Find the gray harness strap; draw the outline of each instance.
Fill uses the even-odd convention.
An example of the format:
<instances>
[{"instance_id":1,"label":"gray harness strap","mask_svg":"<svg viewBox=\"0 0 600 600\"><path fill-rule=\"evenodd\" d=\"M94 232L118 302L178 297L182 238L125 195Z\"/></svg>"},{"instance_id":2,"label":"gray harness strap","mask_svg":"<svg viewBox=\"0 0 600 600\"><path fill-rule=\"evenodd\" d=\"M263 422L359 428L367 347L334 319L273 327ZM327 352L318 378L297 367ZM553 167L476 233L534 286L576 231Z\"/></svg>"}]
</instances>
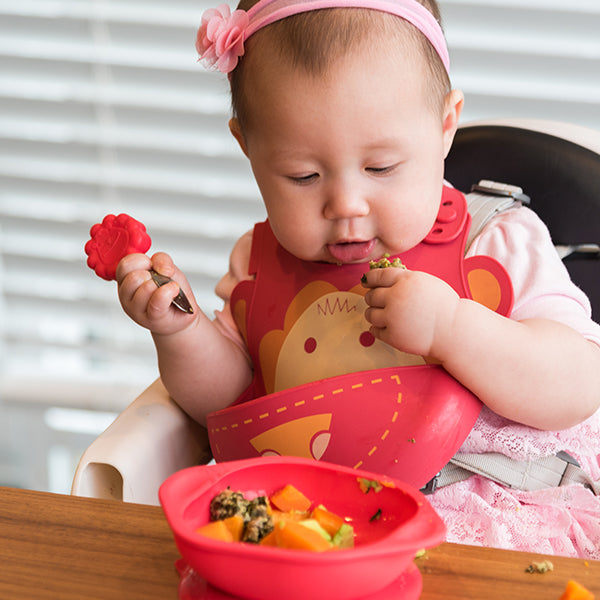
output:
<instances>
[{"instance_id":1,"label":"gray harness strap","mask_svg":"<svg viewBox=\"0 0 600 600\"><path fill-rule=\"evenodd\" d=\"M489 453L477 454L457 453L450 461L428 484L423 490L426 493L431 493L437 489L463 480L475 474L482 475L507 487L527 491L531 491L573 484L580 484L592 490L595 495L600 495L600 483L593 481L571 456L564 452L557 453L559 454L540 458L535 460L519 461L499 453Z\"/></svg>"},{"instance_id":2,"label":"gray harness strap","mask_svg":"<svg viewBox=\"0 0 600 600\"><path fill-rule=\"evenodd\" d=\"M465 195L468 207L469 214L471 215L471 227L466 241L465 252L467 252L476 236L480 233L487 223L493 219L497 214L515 206L520 206L524 203L528 203L529 199L522 192L521 188L499 184L489 181L481 181L478 185L474 186L472 191ZM501 189L507 190L505 195L499 193Z\"/></svg>"},{"instance_id":3,"label":"gray harness strap","mask_svg":"<svg viewBox=\"0 0 600 600\"><path fill-rule=\"evenodd\" d=\"M510 488L531 491L573 484L580 484L592 490L595 495L600 495L600 482L594 482L580 466L575 459L565 452L560 452L556 455L544 457L536 460L519 461L499 453L487 453L479 454L457 453L450 461L421 491L426 494L432 493L437 489L466 479L475 474L481 475ZM529 201L520 188L490 181L480 181L466 197L469 211L472 219L471 229L467 239L465 253L469 248L474 238L480 233L487 223L500 212Z\"/></svg>"}]
</instances>

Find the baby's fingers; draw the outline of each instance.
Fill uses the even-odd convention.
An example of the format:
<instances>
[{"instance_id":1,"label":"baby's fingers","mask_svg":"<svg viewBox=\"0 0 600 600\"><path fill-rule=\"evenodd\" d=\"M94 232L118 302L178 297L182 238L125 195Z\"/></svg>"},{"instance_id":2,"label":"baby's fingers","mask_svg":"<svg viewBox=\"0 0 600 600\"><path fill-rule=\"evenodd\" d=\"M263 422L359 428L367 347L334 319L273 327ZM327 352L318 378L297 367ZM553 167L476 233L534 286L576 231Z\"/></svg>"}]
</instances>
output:
<instances>
[{"instance_id":1,"label":"baby's fingers","mask_svg":"<svg viewBox=\"0 0 600 600\"><path fill-rule=\"evenodd\" d=\"M151 277L150 271L145 269L137 269L122 275L118 288L118 295L121 302L124 307L134 302L140 302L142 298L145 305L148 302L152 293L156 290L156 285Z\"/></svg>"},{"instance_id":2,"label":"baby's fingers","mask_svg":"<svg viewBox=\"0 0 600 600\"><path fill-rule=\"evenodd\" d=\"M361 280L362 285L367 288L384 287L390 287L396 283L401 277L405 276L408 271L405 269L391 267L389 268L378 268L370 270L364 274Z\"/></svg>"},{"instance_id":3,"label":"baby's fingers","mask_svg":"<svg viewBox=\"0 0 600 600\"><path fill-rule=\"evenodd\" d=\"M386 303L386 299L388 294L388 288L381 287L377 287L367 291L364 297L365 301L368 306L377 308L381 308L385 307Z\"/></svg>"},{"instance_id":4,"label":"baby's fingers","mask_svg":"<svg viewBox=\"0 0 600 600\"><path fill-rule=\"evenodd\" d=\"M121 285L126 276L132 272L137 271L149 271L151 267L151 260L144 254L135 253L137 254L130 254L121 259L116 270L116 279L119 285Z\"/></svg>"},{"instance_id":5,"label":"baby's fingers","mask_svg":"<svg viewBox=\"0 0 600 600\"><path fill-rule=\"evenodd\" d=\"M151 258L151 268L155 270L158 273L167 277L173 277L176 269L172 259L169 255L163 252L156 252Z\"/></svg>"},{"instance_id":6,"label":"baby's fingers","mask_svg":"<svg viewBox=\"0 0 600 600\"><path fill-rule=\"evenodd\" d=\"M365 318L373 327L377 329L382 329L387 326L386 315L384 308L378 308L370 307L365 310ZM374 333L373 329L371 333Z\"/></svg>"},{"instance_id":7,"label":"baby's fingers","mask_svg":"<svg viewBox=\"0 0 600 600\"><path fill-rule=\"evenodd\" d=\"M154 289L147 303L147 315L151 320L156 319L164 315L171 310L171 304L173 300L179 292L179 286L174 280L172 282L165 284L158 288L154 284Z\"/></svg>"}]
</instances>

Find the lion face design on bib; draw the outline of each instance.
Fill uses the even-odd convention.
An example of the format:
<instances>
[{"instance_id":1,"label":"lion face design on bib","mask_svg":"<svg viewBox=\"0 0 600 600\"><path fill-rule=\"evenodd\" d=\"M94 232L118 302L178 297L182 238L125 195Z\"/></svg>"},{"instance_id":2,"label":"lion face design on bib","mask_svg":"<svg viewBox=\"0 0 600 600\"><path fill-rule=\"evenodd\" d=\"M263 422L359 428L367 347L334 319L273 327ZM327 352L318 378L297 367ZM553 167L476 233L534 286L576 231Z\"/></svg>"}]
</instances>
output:
<instances>
[{"instance_id":1,"label":"lion face design on bib","mask_svg":"<svg viewBox=\"0 0 600 600\"><path fill-rule=\"evenodd\" d=\"M309 382L342 374L392 366L425 364L425 358L402 352L375 338L369 331L369 325L364 316L366 305L364 298L365 289L360 284L348 291L340 291L332 284L322 281L316 281L305 286L292 301L286 313L283 329L269 331L261 341L259 353L267 393L289 388Z\"/></svg>"}]
</instances>

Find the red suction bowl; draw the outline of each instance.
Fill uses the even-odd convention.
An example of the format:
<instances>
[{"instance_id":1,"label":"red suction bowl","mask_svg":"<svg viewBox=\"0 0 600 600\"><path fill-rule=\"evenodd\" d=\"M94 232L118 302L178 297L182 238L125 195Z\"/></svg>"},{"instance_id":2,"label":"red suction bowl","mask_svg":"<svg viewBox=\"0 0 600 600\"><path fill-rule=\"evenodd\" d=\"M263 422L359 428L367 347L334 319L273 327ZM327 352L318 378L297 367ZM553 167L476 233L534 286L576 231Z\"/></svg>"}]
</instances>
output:
<instances>
[{"instance_id":1,"label":"red suction bowl","mask_svg":"<svg viewBox=\"0 0 600 600\"><path fill-rule=\"evenodd\" d=\"M295 457L270 457L188 468L173 475L161 485L159 496L168 522L173 531L175 541L184 560L198 575L211 585L235 597L253 600L353 600L366 597L388 587L404 575L414 572L413 559L417 550L434 546L443 540L446 531L443 523L421 493L402 482L368 472ZM246 494L270 494L288 484L295 486L317 505L322 503L330 510L351 520L355 533L355 548L323 552L312 552L214 540L196 533L196 529L209 521L209 504L214 496L228 487ZM371 490L367 494L359 483L359 478L380 480L384 484L379 491Z\"/></svg>"},{"instance_id":2,"label":"red suction bowl","mask_svg":"<svg viewBox=\"0 0 600 600\"><path fill-rule=\"evenodd\" d=\"M453 456L470 432L480 412L481 402L439 365L419 365L372 370L333 377L278 392L210 414L208 418L208 429L212 451L217 462L264 456L299 456L385 474L418 487L425 485Z\"/></svg>"}]
</instances>

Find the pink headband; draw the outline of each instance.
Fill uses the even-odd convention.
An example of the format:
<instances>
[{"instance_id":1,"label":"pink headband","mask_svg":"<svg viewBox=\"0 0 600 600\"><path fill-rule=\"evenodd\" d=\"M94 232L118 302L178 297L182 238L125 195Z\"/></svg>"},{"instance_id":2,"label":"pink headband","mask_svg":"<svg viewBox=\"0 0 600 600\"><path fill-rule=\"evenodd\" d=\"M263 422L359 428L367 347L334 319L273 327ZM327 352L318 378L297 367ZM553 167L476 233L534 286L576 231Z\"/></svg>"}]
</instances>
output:
<instances>
[{"instance_id":1,"label":"pink headband","mask_svg":"<svg viewBox=\"0 0 600 600\"><path fill-rule=\"evenodd\" d=\"M449 71L449 55L442 29L432 14L415 0L261 0L247 11L235 10L232 14L228 5L224 3L215 9L209 9L204 12L196 41L196 50L207 67L214 67L224 73L229 73L236 67L239 57L244 54L244 41L260 29L274 22L295 14L321 9L343 7L372 9L393 14L411 23L424 34L438 54L447 71Z\"/></svg>"}]
</instances>

